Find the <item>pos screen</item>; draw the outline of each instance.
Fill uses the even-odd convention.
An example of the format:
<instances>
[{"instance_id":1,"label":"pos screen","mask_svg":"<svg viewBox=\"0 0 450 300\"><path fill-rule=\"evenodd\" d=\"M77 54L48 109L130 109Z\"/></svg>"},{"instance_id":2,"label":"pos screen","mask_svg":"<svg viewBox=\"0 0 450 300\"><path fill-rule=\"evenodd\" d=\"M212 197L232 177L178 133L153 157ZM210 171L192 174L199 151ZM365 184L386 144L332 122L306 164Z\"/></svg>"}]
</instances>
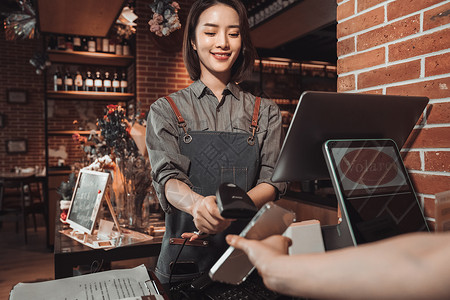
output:
<instances>
[{"instance_id":1,"label":"pos screen","mask_svg":"<svg viewBox=\"0 0 450 300\"><path fill-rule=\"evenodd\" d=\"M336 193L342 209L342 217L348 221L354 245L371 242L409 232L429 231L421 208L401 158L395 142L389 139L381 140L330 140L325 143L323 149Z\"/></svg>"}]
</instances>

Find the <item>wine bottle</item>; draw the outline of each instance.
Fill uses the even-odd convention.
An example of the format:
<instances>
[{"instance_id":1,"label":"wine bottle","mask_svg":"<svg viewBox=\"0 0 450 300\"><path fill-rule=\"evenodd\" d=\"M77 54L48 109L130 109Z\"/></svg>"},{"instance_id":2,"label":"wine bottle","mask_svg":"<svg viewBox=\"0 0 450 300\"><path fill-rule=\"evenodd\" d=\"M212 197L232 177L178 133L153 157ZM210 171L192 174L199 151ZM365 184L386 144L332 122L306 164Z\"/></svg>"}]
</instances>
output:
<instances>
[{"instance_id":1,"label":"wine bottle","mask_svg":"<svg viewBox=\"0 0 450 300\"><path fill-rule=\"evenodd\" d=\"M130 47L128 41L125 39L124 38L123 45L123 50L122 48L123 55L130 55Z\"/></svg>"},{"instance_id":2,"label":"wine bottle","mask_svg":"<svg viewBox=\"0 0 450 300\"><path fill-rule=\"evenodd\" d=\"M56 50L57 48L57 40L56 36L52 34L52 35L49 36L48 45L47 49L52 50Z\"/></svg>"},{"instance_id":3,"label":"wine bottle","mask_svg":"<svg viewBox=\"0 0 450 300\"><path fill-rule=\"evenodd\" d=\"M102 52L102 39L101 37L97 37L96 40L96 52Z\"/></svg>"},{"instance_id":4,"label":"wine bottle","mask_svg":"<svg viewBox=\"0 0 450 300\"><path fill-rule=\"evenodd\" d=\"M115 42L114 38L110 38L109 41L109 53L114 54L115 52Z\"/></svg>"},{"instance_id":5,"label":"wine bottle","mask_svg":"<svg viewBox=\"0 0 450 300\"><path fill-rule=\"evenodd\" d=\"M63 80L61 75L58 70L54 73L53 79L54 83L54 91L62 91L63 89Z\"/></svg>"},{"instance_id":6,"label":"wine bottle","mask_svg":"<svg viewBox=\"0 0 450 300\"><path fill-rule=\"evenodd\" d=\"M73 89L73 79L69 71L67 70L64 77L64 90L67 91L72 91Z\"/></svg>"},{"instance_id":7,"label":"wine bottle","mask_svg":"<svg viewBox=\"0 0 450 300\"><path fill-rule=\"evenodd\" d=\"M73 50L76 51L81 51L82 49L81 40L80 36L74 36L73 39Z\"/></svg>"},{"instance_id":8,"label":"wine bottle","mask_svg":"<svg viewBox=\"0 0 450 300\"><path fill-rule=\"evenodd\" d=\"M112 90L112 84L111 80L109 76L109 72L105 72L105 77L104 75L103 83L104 91L107 92L111 92Z\"/></svg>"},{"instance_id":9,"label":"wine bottle","mask_svg":"<svg viewBox=\"0 0 450 300\"><path fill-rule=\"evenodd\" d=\"M60 34L57 38L57 46L58 50L66 50L66 45L65 36L61 35Z\"/></svg>"},{"instance_id":10,"label":"wine bottle","mask_svg":"<svg viewBox=\"0 0 450 300\"><path fill-rule=\"evenodd\" d=\"M120 82L118 78L118 74L116 71L113 76L112 85L112 91L115 92L120 92Z\"/></svg>"},{"instance_id":11,"label":"wine bottle","mask_svg":"<svg viewBox=\"0 0 450 300\"><path fill-rule=\"evenodd\" d=\"M67 37L66 35L66 51L73 51L74 49L73 40L72 36L68 35Z\"/></svg>"},{"instance_id":12,"label":"wine bottle","mask_svg":"<svg viewBox=\"0 0 450 300\"><path fill-rule=\"evenodd\" d=\"M122 73L122 76L120 82L120 91L123 93L127 93L127 89L128 85L126 73Z\"/></svg>"},{"instance_id":13,"label":"wine bottle","mask_svg":"<svg viewBox=\"0 0 450 300\"><path fill-rule=\"evenodd\" d=\"M102 52L107 53L109 52L109 38L106 37L102 39Z\"/></svg>"},{"instance_id":14,"label":"wine bottle","mask_svg":"<svg viewBox=\"0 0 450 300\"><path fill-rule=\"evenodd\" d=\"M92 75L90 71L87 71L85 82L85 90L88 91L93 91L94 89L94 81L92 77Z\"/></svg>"},{"instance_id":15,"label":"wine bottle","mask_svg":"<svg viewBox=\"0 0 450 300\"><path fill-rule=\"evenodd\" d=\"M78 71L77 70L74 82L74 90L77 91L83 91L83 78L80 72Z\"/></svg>"},{"instance_id":16,"label":"wine bottle","mask_svg":"<svg viewBox=\"0 0 450 300\"><path fill-rule=\"evenodd\" d=\"M121 42L117 41L115 47L115 54L118 55L123 55L123 46Z\"/></svg>"},{"instance_id":17,"label":"wine bottle","mask_svg":"<svg viewBox=\"0 0 450 300\"><path fill-rule=\"evenodd\" d=\"M103 83L99 70L98 72L97 70L96 75L94 82L94 91L99 92L103 91L102 90Z\"/></svg>"},{"instance_id":18,"label":"wine bottle","mask_svg":"<svg viewBox=\"0 0 450 300\"><path fill-rule=\"evenodd\" d=\"M88 51L88 42L86 37L82 37L81 42L81 51Z\"/></svg>"},{"instance_id":19,"label":"wine bottle","mask_svg":"<svg viewBox=\"0 0 450 300\"><path fill-rule=\"evenodd\" d=\"M91 52L96 52L96 42L94 38L95 37L90 37L88 41L88 51Z\"/></svg>"}]
</instances>

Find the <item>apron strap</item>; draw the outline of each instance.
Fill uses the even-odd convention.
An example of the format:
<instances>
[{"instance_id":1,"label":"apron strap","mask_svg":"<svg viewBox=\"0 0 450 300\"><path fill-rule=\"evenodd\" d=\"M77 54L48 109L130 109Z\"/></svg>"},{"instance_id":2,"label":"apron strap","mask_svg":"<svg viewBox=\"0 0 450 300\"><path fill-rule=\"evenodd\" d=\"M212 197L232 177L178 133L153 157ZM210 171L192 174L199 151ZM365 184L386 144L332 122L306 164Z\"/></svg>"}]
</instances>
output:
<instances>
[{"instance_id":1,"label":"apron strap","mask_svg":"<svg viewBox=\"0 0 450 300\"><path fill-rule=\"evenodd\" d=\"M255 100L255 104L252 118L252 122L250 128L251 133L252 131L252 136L248 138L247 142L248 142L249 145L254 145L255 141L254 142L254 137L256 132L259 128L258 127L258 118L261 100L261 97L256 97Z\"/></svg>"},{"instance_id":2,"label":"apron strap","mask_svg":"<svg viewBox=\"0 0 450 300\"><path fill-rule=\"evenodd\" d=\"M176 116L178 122L178 126L182 128L185 134L183 138L183 141L188 144L189 143L192 141L192 136L188 134L186 127L186 123L180 112L177 107L174 101L170 96L166 96L165 98L169 103Z\"/></svg>"}]
</instances>

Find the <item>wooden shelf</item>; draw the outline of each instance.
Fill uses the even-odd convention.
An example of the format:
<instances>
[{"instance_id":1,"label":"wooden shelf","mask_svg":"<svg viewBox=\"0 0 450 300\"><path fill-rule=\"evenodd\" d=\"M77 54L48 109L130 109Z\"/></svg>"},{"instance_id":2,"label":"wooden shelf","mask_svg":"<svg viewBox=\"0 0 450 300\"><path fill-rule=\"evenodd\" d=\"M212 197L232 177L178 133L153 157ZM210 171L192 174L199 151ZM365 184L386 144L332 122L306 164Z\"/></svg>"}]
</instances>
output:
<instances>
[{"instance_id":1,"label":"wooden shelf","mask_svg":"<svg viewBox=\"0 0 450 300\"><path fill-rule=\"evenodd\" d=\"M47 52L49 59L53 63L81 64L96 65L102 65L122 67L126 67L133 63L135 57L124 55L118 55L105 53L78 51L49 50Z\"/></svg>"},{"instance_id":2,"label":"wooden shelf","mask_svg":"<svg viewBox=\"0 0 450 300\"><path fill-rule=\"evenodd\" d=\"M125 93L103 92L76 91L47 91L47 97L50 99L57 99L80 100L87 100L120 101L129 101L136 96L132 93Z\"/></svg>"},{"instance_id":3,"label":"wooden shelf","mask_svg":"<svg viewBox=\"0 0 450 300\"><path fill-rule=\"evenodd\" d=\"M86 131L68 130L49 130L48 133L48 135L54 136L69 135L77 134L84 135L90 135L91 133L91 131ZM101 132L97 130L96 133L97 134L99 135L100 133Z\"/></svg>"}]
</instances>

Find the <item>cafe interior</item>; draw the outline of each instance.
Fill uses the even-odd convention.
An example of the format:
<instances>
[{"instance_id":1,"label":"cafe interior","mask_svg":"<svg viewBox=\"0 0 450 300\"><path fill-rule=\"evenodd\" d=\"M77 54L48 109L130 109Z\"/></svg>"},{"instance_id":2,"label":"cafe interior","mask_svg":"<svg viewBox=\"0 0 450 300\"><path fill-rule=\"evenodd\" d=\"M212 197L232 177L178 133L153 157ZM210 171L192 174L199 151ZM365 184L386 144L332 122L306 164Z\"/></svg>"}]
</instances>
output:
<instances>
[{"instance_id":1,"label":"cafe interior","mask_svg":"<svg viewBox=\"0 0 450 300\"><path fill-rule=\"evenodd\" d=\"M165 228L165 216L153 187L145 138L146 120L150 105L158 99L190 85L192 81L186 71L181 52L185 22L193 0L83 0L75 1L27 0L5 0L0 5L3 26L0 32L0 83L2 107L0 113L0 297L6 300L17 283L39 283L112 270L129 269L144 264L149 271L154 271ZM306 91L333 93L357 93L363 95L394 95L426 98L428 102L417 116L399 148L402 160L415 192L415 198L429 231L447 231L445 209L450 209L450 26L450 4L446 1L411 1L319 0L243 0L249 20L251 38L258 54L250 77L238 84L244 89L258 96L272 99L280 108L284 133L288 134L302 94ZM336 226L345 219L330 177L289 180L287 191L275 204L295 213L295 223L315 221L317 226ZM94 218L87 229L67 216L84 193L93 193L97 199ZM99 234L104 231L127 236L105 245ZM154 17L158 10L170 6L160 22ZM107 175L106 182L96 171Z\"/></svg>"}]
</instances>

